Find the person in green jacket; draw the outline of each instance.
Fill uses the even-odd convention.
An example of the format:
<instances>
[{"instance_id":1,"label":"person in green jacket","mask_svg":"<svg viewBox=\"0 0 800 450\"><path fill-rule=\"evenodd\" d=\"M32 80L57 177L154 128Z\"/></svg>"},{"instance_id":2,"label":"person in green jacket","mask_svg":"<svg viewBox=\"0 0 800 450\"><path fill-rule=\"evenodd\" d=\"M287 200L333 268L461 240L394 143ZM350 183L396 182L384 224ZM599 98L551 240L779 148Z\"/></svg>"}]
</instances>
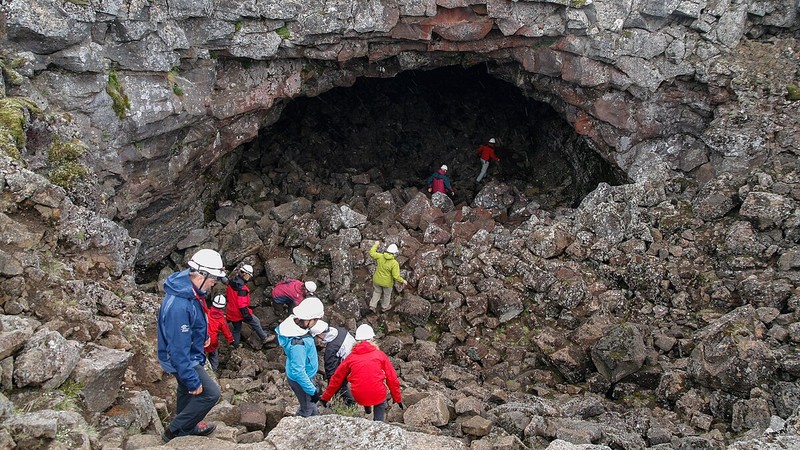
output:
<instances>
[{"instance_id":1,"label":"person in green jacket","mask_svg":"<svg viewBox=\"0 0 800 450\"><path fill-rule=\"evenodd\" d=\"M407 281L400 276L400 268L395 256L399 251L397 245L391 244L387 247L386 252L379 253L378 248L381 242L376 240L370 251L370 257L377 262L377 266L373 276L373 294L369 305L371 310L375 311L382 296L381 307L383 311L388 311L390 307L392 291L395 281L407 286Z\"/></svg>"}]
</instances>

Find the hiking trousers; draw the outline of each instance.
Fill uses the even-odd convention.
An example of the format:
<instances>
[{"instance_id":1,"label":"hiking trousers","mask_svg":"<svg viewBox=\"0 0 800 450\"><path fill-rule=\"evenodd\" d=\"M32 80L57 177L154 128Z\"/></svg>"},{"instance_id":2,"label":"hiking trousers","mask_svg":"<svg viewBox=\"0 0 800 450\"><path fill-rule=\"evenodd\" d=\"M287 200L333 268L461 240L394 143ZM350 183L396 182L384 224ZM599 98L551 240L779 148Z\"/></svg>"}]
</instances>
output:
<instances>
[{"instance_id":1,"label":"hiking trousers","mask_svg":"<svg viewBox=\"0 0 800 450\"><path fill-rule=\"evenodd\" d=\"M173 374L178 382L177 395L176 416L168 426L168 430L178 436L190 434L198 423L204 418L217 402L220 397L220 388L207 373L201 365L198 365L193 368L197 373L199 377L203 388L202 393L195 395L190 394L187 386L178 378L177 374Z\"/></svg>"}]
</instances>

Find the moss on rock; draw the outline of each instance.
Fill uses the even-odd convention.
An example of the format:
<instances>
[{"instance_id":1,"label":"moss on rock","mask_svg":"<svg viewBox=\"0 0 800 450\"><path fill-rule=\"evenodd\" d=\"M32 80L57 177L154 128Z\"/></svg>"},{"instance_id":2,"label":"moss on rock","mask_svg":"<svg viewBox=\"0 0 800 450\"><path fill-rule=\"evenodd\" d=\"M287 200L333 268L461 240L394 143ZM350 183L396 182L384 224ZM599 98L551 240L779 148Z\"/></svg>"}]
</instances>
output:
<instances>
[{"instance_id":1,"label":"moss on rock","mask_svg":"<svg viewBox=\"0 0 800 450\"><path fill-rule=\"evenodd\" d=\"M51 182L67 190L68 190L77 182L88 177L88 170L86 166L74 161L66 161L52 169L49 175Z\"/></svg>"},{"instance_id":2,"label":"moss on rock","mask_svg":"<svg viewBox=\"0 0 800 450\"><path fill-rule=\"evenodd\" d=\"M25 128L28 118L29 112L39 112L38 107L29 99L18 97L5 97L0 99L0 150L17 160L21 159L20 150L26 146L26 140Z\"/></svg>"}]
</instances>

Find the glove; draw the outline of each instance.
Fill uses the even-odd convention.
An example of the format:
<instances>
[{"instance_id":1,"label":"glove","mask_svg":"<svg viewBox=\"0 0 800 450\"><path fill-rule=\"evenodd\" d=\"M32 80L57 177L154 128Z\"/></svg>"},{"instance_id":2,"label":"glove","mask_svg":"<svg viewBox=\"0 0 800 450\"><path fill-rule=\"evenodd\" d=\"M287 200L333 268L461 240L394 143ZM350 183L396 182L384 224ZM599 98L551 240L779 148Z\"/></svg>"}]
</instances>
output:
<instances>
[{"instance_id":1,"label":"glove","mask_svg":"<svg viewBox=\"0 0 800 450\"><path fill-rule=\"evenodd\" d=\"M240 312L242 316L245 321L249 321L251 319L251 315L249 310L247 309L249 308L239 308Z\"/></svg>"},{"instance_id":2,"label":"glove","mask_svg":"<svg viewBox=\"0 0 800 450\"><path fill-rule=\"evenodd\" d=\"M400 409L403 410L404 410L405 407L403 403L402 402L398 402L397 404Z\"/></svg>"},{"instance_id":3,"label":"glove","mask_svg":"<svg viewBox=\"0 0 800 450\"><path fill-rule=\"evenodd\" d=\"M318 386L315 392L311 397L311 401L312 403L316 403L320 400L322 393L322 391Z\"/></svg>"},{"instance_id":4,"label":"glove","mask_svg":"<svg viewBox=\"0 0 800 450\"><path fill-rule=\"evenodd\" d=\"M328 401L327 401L320 399L319 402L320 405L324 407L328 407Z\"/></svg>"}]
</instances>

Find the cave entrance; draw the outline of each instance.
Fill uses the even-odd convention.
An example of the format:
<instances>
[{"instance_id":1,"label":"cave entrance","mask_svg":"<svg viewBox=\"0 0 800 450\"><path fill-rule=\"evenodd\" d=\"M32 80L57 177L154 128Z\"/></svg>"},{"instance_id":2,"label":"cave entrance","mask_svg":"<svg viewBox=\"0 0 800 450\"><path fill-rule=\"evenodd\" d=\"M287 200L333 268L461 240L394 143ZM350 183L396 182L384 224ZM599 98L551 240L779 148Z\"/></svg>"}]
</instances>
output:
<instances>
[{"instance_id":1,"label":"cave entrance","mask_svg":"<svg viewBox=\"0 0 800 450\"><path fill-rule=\"evenodd\" d=\"M491 165L488 180L507 182L548 210L561 206L574 206L600 182L616 185L623 181L623 176L589 147L588 143L549 105L524 96L518 87L489 75L486 63L467 68L452 66L426 71L407 71L389 79L359 78L352 87L334 89L315 97L299 98L288 104L277 122L261 130L259 137L245 148L240 173L254 170L265 172L293 163L319 180L328 180L335 173L371 173L373 182L384 188L416 186L423 190L426 178L442 164L447 164L457 193L455 200L469 203L481 187L475 180L480 168L476 148L493 137L498 140L497 153L501 161Z\"/></svg>"}]
</instances>

